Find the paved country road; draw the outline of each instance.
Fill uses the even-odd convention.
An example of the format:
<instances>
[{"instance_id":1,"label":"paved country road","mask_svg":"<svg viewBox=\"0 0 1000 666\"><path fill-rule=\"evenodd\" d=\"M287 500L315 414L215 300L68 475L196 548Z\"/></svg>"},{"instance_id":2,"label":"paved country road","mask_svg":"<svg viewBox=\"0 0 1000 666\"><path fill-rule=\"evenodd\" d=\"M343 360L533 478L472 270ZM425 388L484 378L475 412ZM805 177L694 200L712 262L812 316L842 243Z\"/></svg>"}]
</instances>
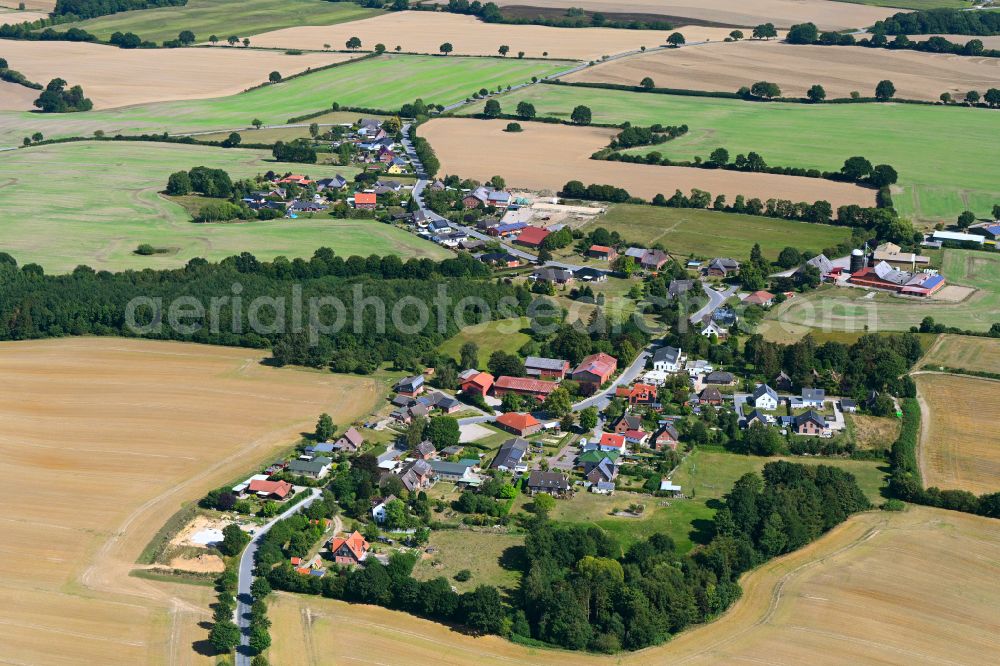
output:
<instances>
[{"instance_id":1,"label":"paved country road","mask_svg":"<svg viewBox=\"0 0 1000 666\"><path fill-rule=\"evenodd\" d=\"M737 291L737 287L731 286L723 291L718 291L708 286L708 284L703 282L702 285L704 291L709 297L709 302L703 307L691 316L689 320L692 324L698 323L707 315L714 313L723 303Z\"/></svg>"},{"instance_id":2,"label":"paved country road","mask_svg":"<svg viewBox=\"0 0 1000 666\"><path fill-rule=\"evenodd\" d=\"M250 666L252 656L249 647L249 635L250 613L252 601L251 588L253 580L254 557L265 534L278 522L310 506L315 500L321 496L321 489L313 488L309 497L290 508L257 530L252 539L244 551L240 559L237 598L236 623L241 633L241 643L236 652L236 666Z\"/></svg>"}]
</instances>

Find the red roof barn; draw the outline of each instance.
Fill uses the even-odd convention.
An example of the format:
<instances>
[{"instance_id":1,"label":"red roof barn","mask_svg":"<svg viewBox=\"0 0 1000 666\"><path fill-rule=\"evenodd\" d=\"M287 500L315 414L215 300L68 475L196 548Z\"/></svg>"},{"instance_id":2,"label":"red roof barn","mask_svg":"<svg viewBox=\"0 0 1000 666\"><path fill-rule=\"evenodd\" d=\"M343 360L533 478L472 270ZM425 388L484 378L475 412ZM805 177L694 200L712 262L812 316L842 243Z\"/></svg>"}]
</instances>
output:
<instances>
[{"instance_id":1,"label":"red roof barn","mask_svg":"<svg viewBox=\"0 0 1000 666\"><path fill-rule=\"evenodd\" d=\"M534 248L540 247L545 238L552 232L542 228L529 226L524 229L518 236L514 243Z\"/></svg>"}]
</instances>

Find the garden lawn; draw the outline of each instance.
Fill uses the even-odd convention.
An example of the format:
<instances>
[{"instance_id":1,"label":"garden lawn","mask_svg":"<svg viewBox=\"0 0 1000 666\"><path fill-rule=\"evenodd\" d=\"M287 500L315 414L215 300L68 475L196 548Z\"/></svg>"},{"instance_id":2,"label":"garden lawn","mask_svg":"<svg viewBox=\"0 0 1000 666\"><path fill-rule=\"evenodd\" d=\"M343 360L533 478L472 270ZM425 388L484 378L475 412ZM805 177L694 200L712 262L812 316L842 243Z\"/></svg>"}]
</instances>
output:
<instances>
[{"instance_id":1,"label":"garden lawn","mask_svg":"<svg viewBox=\"0 0 1000 666\"><path fill-rule=\"evenodd\" d=\"M173 134L203 130L245 130L256 117L266 124L285 124L289 118L330 108L335 101L341 105L394 111L420 97L426 102L446 105L463 100L483 87L492 89L528 81L533 76L541 77L567 67L565 62L491 58L385 55L327 69L236 95L212 99L159 103L73 114L41 114L25 112L0 112L0 147L20 145L23 137L40 131L48 139L70 136L89 136L97 129L109 135L169 132Z\"/></svg>"},{"instance_id":2,"label":"garden lawn","mask_svg":"<svg viewBox=\"0 0 1000 666\"><path fill-rule=\"evenodd\" d=\"M932 299L906 299L882 292L875 293L860 289L826 287L801 295L772 309L767 316L769 327L791 324L793 329L809 327L827 331L903 331L920 324L923 318L929 316L937 323L975 331L987 331L997 320L997 313L1000 309L1000 252L949 249L944 252L941 272L950 284L972 287L977 290L958 303ZM780 334L772 331L770 337Z\"/></svg>"},{"instance_id":3,"label":"garden lawn","mask_svg":"<svg viewBox=\"0 0 1000 666\"><path fill-rule=\"evenodd\" d=\"M438 550L432 554L422 553L413 572L414 579L427 580L443 576L461 592L471 590L480 585L491 585L510 591L515 590L520 581L521 571L500 566L503 557L516 561L511 555L524 544L524 535L499 534L466 530L434 530L427 545ZM454 575L465 568L473 573L470 580L464 582L456 581Z\"/></svg>"},{"instance_id":4,"label":"garden lawn","mask_svg":"<svg viewBox=\"0 0 1000 666\"><path fill-rule=\"evenodd\" d=\"M992 205L1000 200L1000 160L995 159L994 143L983 138L1000 135L1000 115L985 109L898 104L835 104L819 105L746 102L741 100L679 96L539 84L500 98L503 110L511 113L519 100L533 102L539 115L568 119L574 106L583 104L592 108L594 122L675 125L688 124L688 134L665 144L635 149L635 153L655 150L672 159L707 158L715 148L725 147L733 159L738 153L759 152L770 165L838 170L846 158L860 154L876 164L888 163L898 171L900 188L893 198L900 213L922 221L951 220L968 207L980 217L988 216Z\"/></svg>"},{"instance_id":5,"label":"garden lawn","mask_svg":"<svg viewBox=\"0 0 1000 666\"><path fill-rule=\"evenodd\" d=\"M522 331L530 326L530 320L526 317L512 319L501 319L463 328L458 334L450 338L439 346L438 351L459 361L462 346L468 342L472 342L479 346L479 369L485 370L490 355L497 350L516 355L519 349L530 340L530 336Z\"/></svg>"},{"instance_id":6,"label":"garden lawn","mask_svg":"<svg viewBox=\"0 0 1000 666\"><path fill-rule=\"evenodd\" d=\"M336 220L323 214L311 219L209 224L194 224L183 208L159 195L170 173L200 165L227 170L234 179L251 177L269 170L293 171L319 177L340 173L351 177L357 169L273 162L266 151L138 142L79 142L44 146L5 153L0 162L0 210L4 210L4 224L0 225L0 248L14 256L20 264L36 262L50 272L68 272L80 264L107 270L181 267L193 256L216 260L248 250L260 259L310 257L319 246L331 247L340 255L398 254L404 257L423 256L439 259L449 255L446 251L398 228L371 220ZM142 257L133 252L142 242L169 250L163 254Z\"/></svg>"},{"instance_id":7,"label":"garden lawn","mask_svg":"<svg viewBox=\"0 0 1000 666\"><path fill-rule=\"evenodd\" d=\"M881 501L880 490L884 482L883 463L876 461L858 461L836 458L768 458L742 455L719 451L699 450L689 455L673 475L671 480L682 487L687 499L659 498L643 494L619 492L611 497L580 492L572 500L560 500L552 514L553 519L568 522L582 522L599 526L617 539L625 550L634 542L658 532L667 534L674 540L680 553L689 550L697 543L706 543L712 536L712 522L718 502L744 473L760 471L766 463L781 459L808 465L825 464L842 468L854 474L861 488L873 503ZM646 507L640 518L610 516L613 509L623 510L632 504L642 504Z\"/></svg>"},{"instance_id":8,"label":"garden lawn","mask_svg":"<svg viewBox=\"0 0 1000 666\"><path fill-rule=\"evenodd\" d=\"M850 228L821 225L755 216L731 214L707 210L667 208L626 204L613 206L606 215L596 218L584 228L604 227L611 231L618 231L625 240L649 246L659 242L672 253L681 256L695 255L705 257L724 256L747 257L754 244L759 243L765 256L775 260L782 249L789 246L816 253L837 245L850 237Z\"/></svg>"},{"instance_id":9,"label":"garden lawn","mask_svg":"<svg viewBox=\"0 0 1000 666\"><path fill-rule=\"evenodd\" d=\"M147 40L158 42L175 39L182 30L191 30L199 41L205 42L215 33L223 43L229 35L244 37L277 29L305 24L314 25L330 25L352 21L381 14L379 10L364 8L354 3L319 0L284 0L278 3L271 0L189 0L185 6L128 11L87 20L74 24L106 41L114 31L132 32ZM344 44L335 44L332 48L343 49Z\"/></svg>"}]
</instances>

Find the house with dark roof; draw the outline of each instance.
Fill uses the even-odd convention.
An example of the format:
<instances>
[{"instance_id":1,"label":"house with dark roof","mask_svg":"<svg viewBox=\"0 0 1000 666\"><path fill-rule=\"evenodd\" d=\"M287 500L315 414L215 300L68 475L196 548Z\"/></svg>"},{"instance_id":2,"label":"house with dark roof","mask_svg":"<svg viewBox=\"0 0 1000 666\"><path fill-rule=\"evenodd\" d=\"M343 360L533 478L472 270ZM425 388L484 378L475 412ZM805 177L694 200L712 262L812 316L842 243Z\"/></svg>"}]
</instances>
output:
<instances>
[{"instance_id":1,"label":"house with dark roof","mask_svg":"<svg viewBox=\"0 0 1000 666\"><path fill-rule=\"evenodd\" d=\"M793 387L792 379L782 370L777 377L773 381L775 388L782 391L791 391Z\"/></svg>"},{"instance_id":2,"label":"house with dark roof","mask_svg":"<svg viewBox=\"0 0 1000 666\"><path fill-rule=\"evenodd\" d=\"M498 452L491 463L489 468L501 471L520 473L527 471L527 467L525 459L527 453L530 447L530 443L524 439L519 437L508 440L502 444Z\"/></svg>"},{"instance_id":3,"label":"house with dark roof","mask_svg":"<svg viewBox=\"0 0 1000 666\"><path fill-rule=\"evenodd\" d=\"M812 410L800 415L793 417L793 431L797 434L801 435L824 436L830 433L829 425L823 416Z\"/></svg>"},{"instance_id":4,"label":"house with dark roof","mask_svg":"<svg viewBox=\"0 0 1000 666\"><path fill-rule=\"evenodd\" d=\"M570 368L569 362L565 360L532 356L528 356L525 361L525 370L527 375L547 379L562 380Z\"/></svg>"},{"instance_id":5,"label":"house with dark roof","mask_svg":"<svg viewBox=\"0 0 1000 666\"><path fill-rule=\"evenodd\" d=\"M706 376L703 380L705 384L726 385L732 385L735 381L735 377L732 373L724 371L714 371Z\"/></svg>"},{"instance_id":6,"label":"house with dark roof","mask_svg":"<svg viewBox=\"0 0 1000 666\"><path fill-rule=\"evenodd\" d=\"M623 414L616 422L614 426L613 431L618 434L623 434L627 431L641 429L643 422L640 416L632 414Z\"/></svg>"},{"instance_id":7,"label":"house with dark roof","mask_svg":"<svg viewBox=\"0 0 1000 666\"><path fill-rule=\"evenodd\" d=\"M436 453L436 449L432 442L425 440L418 444L414 451L414 456L421 460L427 461L434 457Z\"/></svg>"},{"instance_id":8,"label":"house with dark roof","mask_svg":"<svg viewBox=\"0 0 1000 666\"><path fill-rule=\"evenodd\" d=\"M793 397L791 400L791 406L794 408L823 408L826 398L824 389L806 388L802 388L800 397Z\"/></svg>"},{"instance_id":9,"label":"house with dark roof","mask_svg":"<svg viewBox=\"0 0 1000 666\"><path fill-rule=\"evenodd\" d=\"M703 404L709 404L715 406L721 406L723 403L723 397L719 389L714 386L708 386L702 390L702 391L699 395L699 402Z\"/></svg>"},{"instance_id":10,"label":"house with dark roof","mask_svg":"<svg viewBox=\"0 0 1000 666\"><path fill-rule=\"evenodd\" d=\"M323 478L329 471L332 461L330 457L319 456L308 460L298 459L290 461L287 470L290 474L303 476L316 479Z\"/></svg>"},{"instance_id":11,"label":"house with dark roof","mask_svg":"<svg viewBox=\"0 0 1000 666\"><path fill-rule=\"evenodd\" d=\"M709 262L708 266L705 270L707 275L713 277L729 277L739 272L740 263L732 258L714 258Z\"/></svg>"},{"instance_id":12,"label":"house with dark roof","mask_svg":"<svg viewBox=\"0 0 1000 666\"><path fill-rule=\"evenodd\" d=\"M607 272L597 269L589 267L580 267L573 273L575 279L585 282L603 282L607 280L608 276Z\"/></svg>"},{"instance_id":13,"label":"house with dark roof","mask_svg":"<svg viewBox=\"0 0 1000 666\"><path fill-rule=\"evenodd\" d=\"M594 464L590 465L590 469L585 473L585 477L590 483L595 484L601 482L613 482L618 475L619 469L616 461L607 455L605 455Z\"/></svg>"},{"instance_id":14,"label":"house with dark roof","mask_svg":"<svg viewBox=\"0 0 1000 666\"><path fill-rule=\"evenodd\" d=\"M424 490L432 486L434 482L434 477L433 470L428 462L422 459L418 459L409 465L400 476L400 480L405 488L410 491L415 491Z\"/></svg>"},{"instance_id":15,"label":"house with dark roof","mask_svg":"<svg viewBox=\"0 0 1000 666\"><path fill-rule=\"evenodd\" d=\"M425 388L423 375L414 375L416 376L406 377L402 379L396 384L395 389L399 394L410 397L415 397L421 394Z\"/></svg>"},{"instance_id":16,"label":"house with dark roof","mask_svg":"<svg viewBox=\"0 0 1000 666\"><path fill-rule=\"evenodd\" d=\"M670 346L658 348L654 353L652 360L654 370L671 373L680 371L684 364L684 360L681 349Z\"/></svg>"},{"instance_id":17,"label":"house with dark roof","mask_svg":"<svg viewBox=\"0 0 1000 666\"><path fill-rule=\"evenodd\" d=\"M666 448L676 450L679 443L679 434L675 426L671 423L665 423L654 435L652 442L652 446L656 451L660 451Z\"/></svg>"},{"instance_id":18,"label":"house with dark roof","mask_svg":"<svg viewBox=\"0 0 1000 666\"><path fill-rule=\"evenodd\" d=\"M458 462L450 462L439 460L433 460L429 462L435 476L442 480L455 482L460 485L477 485L482 480L474 473L479 461L471 459L465 459Z\"/></svg>"},{"instance_id":19,"label":"house with dark roof","mask_svg":"<svg viewBox=\"0 0 1000 666\"><path fill-rule=\"evenodd\" d=\"M696 282L695 280L685 279L673 279L668 286L668 294L670 298L674 299L687 293L693 289Z\"/></svg>"},{"instance_id":20,"label":"house with dark roof","mask_svg":"<svg viewBox=\"0 0 1000 666\"><path fill-rule=\"evenodd\" d=\"M647 251L644 256L640 259L640 266L647 271L654 271L658 270L667 262L669 258L667 254L660 250L653 249Z\"/></svg>"},{"instance_id":21,"label":"house with dark roof","mask_svg":"<svg viewBox=\"0 0 1000 666\"><path fill-rule=\"evenodd\" d=\"M574 278L574 274L570 271L558 268L543 267L538 269L532 273L531 278L534 282L552 283L561 285L571 283Z\"/></svg>"},{"instance_id":22,"label":"house with dark roof","mask_svg":"<svg viewBox=\"0 0 1000 666\"><path fill-rule=\"evenodd\" d=\"M751 395L749 401L755 408L767 411L772 411L777 409L779 398L775 390L765 384L759 384Z\"/></svg>"},{"instance_id":23,"label":"house with dark roof","mask_svg":"<svg viewBox=\"0 0 1000 666\"><path fill-rule=\"evenodd\" d=\"M570 490L570 486L566 475L559 472L549 472L538 470L533 470L530 474L527 483L528 494L535 495L542 493L557 497L561 497L567 494Z\"/></svg>"}]
</instances>

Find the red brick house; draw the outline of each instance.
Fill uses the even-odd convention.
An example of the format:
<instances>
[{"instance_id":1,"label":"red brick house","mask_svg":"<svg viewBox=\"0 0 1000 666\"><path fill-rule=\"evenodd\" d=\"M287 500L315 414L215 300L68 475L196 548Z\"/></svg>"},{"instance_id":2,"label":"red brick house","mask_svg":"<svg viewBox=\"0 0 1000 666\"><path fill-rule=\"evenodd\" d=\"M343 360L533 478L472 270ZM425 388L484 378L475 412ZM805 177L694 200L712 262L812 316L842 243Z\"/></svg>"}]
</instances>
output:
<instances>
[{"instance_id":1,"label":"red brick house","mask_svg":"<svg viewBox=\"0 0 1000 666\"><path fill-rule=\"evenodd\" d=\"M602 352L585 357L572 373L572 379L580 383L581 390L585 393L594 393L606 382L612 377L617 369L617 359Z\"/></svg>"},{"instance_id":2,"label":"red brick house","mask_svg":"<svg viewBox=\"0 0 1000 666\"><path fill-rule=\"evenodd\" d=\"M655 435L652 442L652 448L658 451L668 448L676 450L679 442L678 437L678 433L676 429L673 425L668 423L660 430Z\"/></svg>"},{"instance_id":3,"label":"red brick house","mask_svg":"<svg viewBox=\"0 0 1000 666\"><path fill-rule=\"evenodd\" d=\"M829 433L829 427L825 419L819 414L812 410L810 410L794 418L794 430L797 434L818 436Z\"/></svg>"},{"instance_id":4,"label":"red brick house","mask_svg":"<svg viewBox=\"0 0 1000 666\"><path fill-rule=\"evenodd\" d=\"M336 537L330 541L330 550L334 560L337 564L346 565L356 565L364 561L370 549L370 545L359 532L355 531L347 537Z\"/></svg>"},{"instance_id":5,"label":"red brick house","mask_svg":"<svg viewBox=\"0 0 1000 666\"><path fill-rule=\"evenodd\" d=\"M642 428L642 420L640 416L636 415L625 414L615 424L613 431L617 434L623 434L630 430L637 430Z\"/></svg>"},{"instance_id":6,"label":"red brick house","mask_svg":"<svg viewBox=\"0 0 1000 666\"><path fill-rule=\"evenodd\" d=\"M540 247L542 243L551 232L543 228L530 226L524 229L513 242L516 244L534 248Z\"/></svg>"},{"instance_id":7,"label":"red brick house","mask_svg":"<svg viewBox=\"0 0 1000 666\"><path fill-rule=\"evenodd\" d=\"M477 208L483 205L483 201L477 197L472 194L464 196L462 200L462 205L464 209L470 209Z\"/></svg>"},{"instance_id":8,"label":"red brick house","mask_svg":"<svg viewBox=\"0 0 1000 666\"><path fill-rule=\"evenodd\" d=\"M377 196L375 193L357 192L354 196L354 205L355 209L364 210L374 210L377 205Z\"/></svg>"},{"instance_id":9,"label":"red brick house","mask_svg":"<svg viewBox=\"0 0 1000 666\"><path fill-rule=\"evenodd\" d=\"M541 429L541 423L529 413L525 413L507 412L496 419L496 425L514 434L524 437L528 436L537 432Z\"/></svg>"},{"instance_id":10,"label":"red brick house","mask_svg":"<svg viewBox=\"0 0 1000 666\"><path fill-rule=\"evenodd\" d=\"M463 373L465 376L460 378L460 391L466 393L475 393L485 397L494 385L494 378L490 373L484 372L480 372L473 370L467 374Z\"/></svg>"},{"instance_id":11,"label":"red brick house","mask_svg":"<svg viewBox=\"0 0 1000 666\"><path fill-rule=\"evenodd\" d=\"M548 396L559 384L553 382L520 377L502 376L494 382L493 391L495 396L501 398L508 393L514 393L527 397L531 397L540 402L544 401Z\"/></svg>"},{"instance_id":12,"label":"red brick house","mask_svg":"<svg viewBox=\"0 0 1000 666\"><path fill-rule=\"evenodd\" d=\"M651 404L657 402L657 387L651 384L637 383L630 387L618 387L616 390L616 396L626 399L630 405Z\"/></svg>"},{"instance_id":13,"label":"red brick house","mask_svg":"<svg viewBox=\"0 0 1000 666\"><path fill-rule=\"evenodd\" d=\"M590 247L587 254L592 258L610 261L614 261L618 257L618 253L613 247L598 245L595 244Z\"/></svg>"}]
</instances>

